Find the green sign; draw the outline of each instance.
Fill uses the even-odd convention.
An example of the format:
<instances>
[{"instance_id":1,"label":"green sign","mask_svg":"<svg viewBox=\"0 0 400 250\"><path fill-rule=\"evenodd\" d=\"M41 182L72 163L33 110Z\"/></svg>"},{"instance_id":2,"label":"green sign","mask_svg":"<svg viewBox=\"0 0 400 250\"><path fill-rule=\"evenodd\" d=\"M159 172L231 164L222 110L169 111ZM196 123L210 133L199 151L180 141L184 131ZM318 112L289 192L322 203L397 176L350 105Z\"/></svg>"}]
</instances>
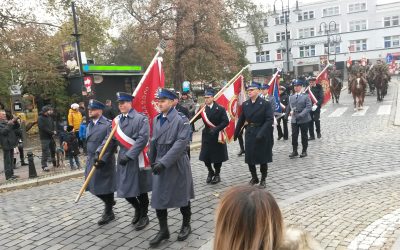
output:
<instances>
[{"instance_id":1,"label":"green sign","mask_svg":"<svg viewBox=\"0 0 400 250\"><path fill-rule=\"evenodd\" d=\"M85 64L87 65L83 65L83 71L86 72L141 72L142 70L142 66L134 65L96 65L88 64L90 65Z\"/></svg>"}]
</instances>

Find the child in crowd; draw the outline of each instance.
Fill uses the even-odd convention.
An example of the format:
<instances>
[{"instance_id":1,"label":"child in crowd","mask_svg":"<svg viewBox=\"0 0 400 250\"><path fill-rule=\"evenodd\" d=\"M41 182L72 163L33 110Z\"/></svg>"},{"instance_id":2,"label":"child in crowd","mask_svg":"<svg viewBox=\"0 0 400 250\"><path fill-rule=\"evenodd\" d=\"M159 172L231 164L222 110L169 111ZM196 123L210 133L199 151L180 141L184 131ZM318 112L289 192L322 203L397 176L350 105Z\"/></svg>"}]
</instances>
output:
<instances>
[{"instance_id":1,"label":"child in crowd","mask_svg":"<svg viewBox=\"0 0 400 250\"><path fill-rule=\"evenodd\" d=\"M67 132L64 137L63 140L63 145L65 153L69 160L71 170L75 170L74 163L74 159L78 169L82 168L81 167L78 156L80 152L79 151L79 144L78 139L77 139L73 130L73 126L68 126L67 128Z\"/></svg>"}]
</instances>

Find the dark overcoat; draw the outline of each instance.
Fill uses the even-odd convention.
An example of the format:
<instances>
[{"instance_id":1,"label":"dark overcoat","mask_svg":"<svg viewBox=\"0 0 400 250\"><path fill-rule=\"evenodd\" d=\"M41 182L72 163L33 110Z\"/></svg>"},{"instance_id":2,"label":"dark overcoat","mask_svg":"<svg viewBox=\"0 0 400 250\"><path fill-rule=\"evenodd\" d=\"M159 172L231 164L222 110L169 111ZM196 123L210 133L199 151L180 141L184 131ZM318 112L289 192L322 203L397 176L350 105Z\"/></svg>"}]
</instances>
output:
<instances>
[{"instance_id":1,"label":"dark overcoat","mask_svg":"<svg viewBox=\"0 0 400 250\"><path fill-rule=\"evenodd\" d=\"M161 126L160 119L160 115L155 118L153 124L153 132L150 145L149 159L153 163L160 163L166 168L158 175L153 175L152 201L151 206L156 209L160 209L175 208L187 206L189 201L194 198L194 192L192 175L190 163L186 148L189 144L191 127L188 118L173 108L168 114L165 122Z\"/></svg>"},{"instance_id":2,"label":"dark overcoat","mask_svg":"<svg viewBox=\"0 0 400 250\"><path fill-rule=\"evenodd\" d=\"M250 99L244 102L242 106L242 112L237 124L235 132L235 138L239 135L240 131L246 122L245 141L245 162L252 165L259 164L264 164L272 162L272 148L273 142L271 139L271 132L274 119L274 114L270 103L265 101L265 100L259 96L253 104ZM259 140L255 139L259 136Z\"/></svg>"},{"instance_id":3,"label":"dark overcoat","mask_svg":"<svg viewBox=\"0 0 400 250\"><path fill-rule=\"evenodd\" d=\"M96 170L92 178L89 183L87 190L93 194L98 195L114 193L116 189L116 179L115 158L114 151L110 149L102 158L107 164L101 168ZM87 159L85 171L85 179L91 170L93 166L95 159L96 151L99 155L102 148L103 141L107 139L111 130L111 122L103 116L101 116L95 125L89 123L87 130L86 136L87 154Z\"/></svg>"},{"instance_id":4,"label":"dark overcoat","mask_svg":"<svg viewBox=\"0 0 400 250\"><path fill-rule=\"evenodd\" d=\"M202 131L202 139L201 150L199 158L200 161L211 163L221 163L227 161L228 159L227 145L222 143L218 143L219 132L225 128L229 124L229 120L225 108L215 102L214 101L211 110L209 106L205 106L205 112L209 121L216 126L213 130L208 126L205 121L205 127Z\"/></svg>"}]
</instances>

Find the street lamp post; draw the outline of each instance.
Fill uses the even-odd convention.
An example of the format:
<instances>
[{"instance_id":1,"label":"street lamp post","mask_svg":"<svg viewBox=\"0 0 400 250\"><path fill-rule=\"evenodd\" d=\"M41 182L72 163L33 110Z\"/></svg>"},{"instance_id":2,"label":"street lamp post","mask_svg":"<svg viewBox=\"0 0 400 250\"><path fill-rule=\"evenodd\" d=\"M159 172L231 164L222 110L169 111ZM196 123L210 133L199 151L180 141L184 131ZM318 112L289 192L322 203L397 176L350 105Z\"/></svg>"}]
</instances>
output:
<instances>
[{"instance_id":1,"label":"street lamp post","mask_svg":"<svg viewBox=\"0 0 400 250\"><path fill-rule=\"evenodd\" d=\"M326 22L321 22L319 28L319 33L321 33L325 32L327 36L327 45L328 43L327 56L328 63L329 65L330 47L330 32L336 32L337 28L337 23L334 21L330 21L328 25ZM331 29L332 27L333 24L333 29ZM335 51L335 55L336 57L336 53Z\"/></svg>"},{"instance_id":2,"label":"street lamp post","mask_svg":"<svg viewBox=\"0 0 400 250\"><path fill-rule=\"evenodd\" d=\"M282 14L284 17L285 27L285 31L286 49L286 56L287 72L285 73L289 73L290 69L289 48L288 27L289 16L290 12L289 5L289 0L287 2L287 9L288 10L284 11L284 5L283 0L280 0L282 5ZM275 0L274 3L273 16L279 16L279 15L276 10L276 4L277 0ZM298 5L298 1L296 0L296 7L294 11L294 13L296 13L300 12L299 6Z\"/></svg>"}]
</instances>

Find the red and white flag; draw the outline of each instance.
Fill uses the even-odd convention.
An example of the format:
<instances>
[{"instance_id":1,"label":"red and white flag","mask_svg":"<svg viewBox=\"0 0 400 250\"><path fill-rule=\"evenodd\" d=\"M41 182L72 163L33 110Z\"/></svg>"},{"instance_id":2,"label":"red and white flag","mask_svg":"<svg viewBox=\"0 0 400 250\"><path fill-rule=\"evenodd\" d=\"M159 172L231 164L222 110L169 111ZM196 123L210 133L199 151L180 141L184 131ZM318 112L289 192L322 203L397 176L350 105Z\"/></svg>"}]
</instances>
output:
<instances>
[{"instance_id":1,"label":"red and white flag","mask_svg":"<svg viewBox=\"0 0 400 250\"><path fill-rule=\"evenodd\" d=\"M157 104L155 100L159 89L164 87L165 83L164 71L163 71L160 57L149 66L148 74L143 75L144 78L141 84L137 88L135 97L132 101L132 106L135 110L144 114L147 116L150 124L150 136L152 133L152 124L154 117L158 115L159 112L157 108ZM115 135L117 139L125 148L129 149L134 145L135 141L124 133L118 125ZM149 145L146 146L139 156L139 167L143 169L150 169L150 162L147 153ZM117 116L113 121L113 127L119 123L120 116Z\"/></svg>"},{"instance_id":2,"label":"red and white flag","mask_svg":"<svg viewBox=\"0 0 400 250\"><path fill-rule=\"evenodd\" d=\"M322 85L324 93L324 97L323 101L322 106L326 104L331 98L331 93L329 83L328 72L328 68L330 65L328 64L319 74L316 79L316 83Z\"/></svg>"},{"instance_id":3,"label":"red and white flag","mask_svg":"<svg viewBox=\"0 0 400 250\"><path fill-rule=\"evenodd\" d=\"M305 90L304 92L308 92L309 97L311 100L313 104L313 105L317 103L317 99L316 98L312 92L310 86L308 86Z\"/></svg>"},{"instance_id":4,"label":"red and white flag","mask_svg":"<svg viewBox=\"0 0 400 250\"><path fill-rule=\"evenodd\" d=\"M220 134L219 138L223 140L222 143L231 142L234 136L235 128L237 121L242 111L242 103L246 100L243 82L243 77L241 74L230 86L226 88L220 96L215 99L215 101L226 109L229 121L228 125Z\"/></svg>"}]
</instances>

